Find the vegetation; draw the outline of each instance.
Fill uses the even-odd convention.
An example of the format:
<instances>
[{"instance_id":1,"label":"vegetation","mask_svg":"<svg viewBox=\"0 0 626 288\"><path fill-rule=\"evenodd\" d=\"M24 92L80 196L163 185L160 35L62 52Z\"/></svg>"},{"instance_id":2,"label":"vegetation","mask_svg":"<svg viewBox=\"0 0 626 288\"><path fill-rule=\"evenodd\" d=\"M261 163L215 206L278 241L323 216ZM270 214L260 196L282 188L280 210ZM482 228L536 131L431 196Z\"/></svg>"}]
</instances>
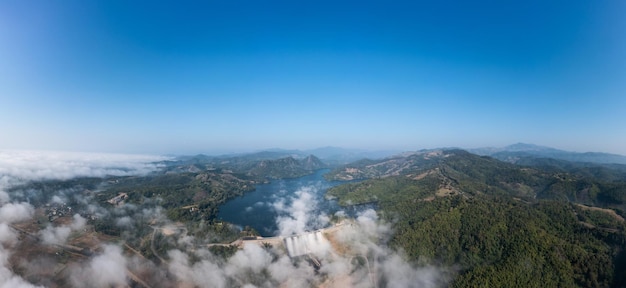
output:
<instances>
[{"instance_id":1,"label":"vegetation","mask_svg":"<svg viewBox=\"0 0 626 288\"><path fill-rule=\"evenodd\" d=\"M213 246L209 247L209 252L210 250L214 256L224 259L228 259L238 251L238 247L234 245L230 245L226 246Z\"/></svg>"},{"instance_id":2,"label":"vegetation","mask_svg":"<svg viewBox=\"0 0 626 288\"><path fill-rule=\"evenodd\" d=\"M618 228L612 231L579 222L572 204L554 201L540 201L532 204L497 196L481 196L468 199L461 196L453 196L426 202L411 203L405 202L387 210L386 214L399 219L395 225L396 233L392 239L392 245L403 248L414 261L434 261L449 265L459 265L462 271L453 286L458 287L488 286L493 287L515 286L526 287L608 287L617 283L617 279L625 267L616 265L613 259L622 251L626 238L623 221L605 218L607 226Z\"/></svg>"},{"instance_id":3,"label":"vegetation","mask_svg":"<svg viewBox=\"0 0 626 288\"><path fill-rule=\"evenodd\" d=\"M565 165L584 166L604 166L604 164L614 165L615 164L626 164L626 156L614 154L594 152L579 153L566 151L543 146L539 146L531 144L518 143L501 148L485 148L471 149L470 152L481 155L485 155L507 162L523 165L520 161L548 160L558 162L569 163Z\"/></svg>"},{"instance_id":4,"label":"vegetation","mask_svg":"<svg viewBox=\"0 0 626 288\"><path fill-rule=\"evenodd\" d=\"M538 168L521 166L503 162L486 156L481 157L461 150L443 150L426 152L372 162L365 164L354 163L331 171L327 177L335 180L351 174L356 178L365 171L371 171L366 174L374 174L382 181L403 181L409 186L428 187L434 196L432 181L436 181L440 194L460 194L471 196L482 194L520 197L528 201L536 199L548 199L568 201L589 205L615 209L620 213L626 209L626 178L615 180L612 175L610 179L584 176L564 171L544 170ZM347 189L358 191L367 186L379 186L378 190L385 191L385 185L373 183L383 183L369 180L362 183L331 189L330 195L345 194ZM366 197L386 197L381 193L373 193L369 190L360 194L372 194ZM382 180L389 178L407 178L415 181L395 180ZM351 200L359 204L359 199L346 198L341 201ZM351 193L352 198L363 197L358 193Z\"/></svg>"},{"instance_id":5,"label":"vegetation","mask_svg":"<svg viewBox=\"0 0 626 288\"><path fill-rule=\"evenodd\" d=\"M439 184L436 180L431 177L418 181L413 180L406 177L398 176L372 180L368 180L358 183L350 183L334 187L329 190L326 195L338 198L340 205L352 205L369 203L374 202L382 203L382 205L389 205L401 201L406 201L408 198L412 200L425 198L429 196L434 196ZM393 191L397 193L387 193L387 191Z\"/></svg>"},{"instance_id":6,"label":"vegetation","mask_svg":"<svg viewBox=\"0 0 626 288\"><path fill-rule=\"evenodd\" d=\"M320 169L327 168L327 165L315 156L311 155L301 158L295 158L292 155L278 152L258 152L260 153L248 154L239 156L221 157L210 157L202 155L183 158L177 162L168 163L168 171L173 172L193 172L206 171L225 172L237 174L244 179L253 180L259 182L264 182L270 179L295 178L311 174Z\"/></svg>"},{"instance_id":7,"label":"vegetation","mask_svg":"<svg viewBox=\"0 0 626 288\"><path fill-rule=\"evenodd\" d=\"M328 191L328 197L336 197L341 205L375 203L380 215L394 227L389 245L404 252L416 264L437 264L454 269L457 273L451 287L626 287L626 178L621 166L605 164L599 166L533 158L520 161L524 166L504 162L488 157L482 157L460 150L434 150L401 155L381 160L363 160L334 169L325 177L335 180L369 179L337 186ZM268 179L303 176L324 166L314 155L303 159L288 157L266 159L267 154L258 154L252 158L243 156L230 158L194 157L178 162L167 163L165 172L142 177L81 178L65 181L43 181L15 187L17 196L38 206L50 203L54 194L61 196L62 206L71 206L76 211L87 211L82 197L96 200L104 206L114 206L105 202L119 195L127 195L123 201L149 210L162 207L169 219L184 223L180 229L209 242L229 243L240 237L253 237L259 233L248 227L242 231L216 219L219 206L232 198L254 189L255 184ZM132 219L132 229L122 228L113 220L114 215L100 216L85 214L96 231L123 238L146 257L156 261L177 243L152 226L158 213L137 213L141 219ZM214 254L227 258L235 252L235 247L215 245L210 248ZM271 244L264 247L271 251Z\"/></svg>"},{"instance_id":8,"label":"vegetation","mask_svg":"<svg viewBox=\"0 0 626 288\"><path fill-rule=\"evenodd\" d=\"M452 287L623 287L626 283L626 225L622 217L626 183L617 181L610 182L559 171L548 171L509 164L487 157L480 157L457 149L434 154L421 154L422 159L392 159L397 165L390 165L389 159L382 160L383 164L369 162L365 166L353 165L351 170L377 171L379 178L338 186L329 190L328 196L337 197L341 205L377 202L381 216L395 226L390 245L406 252L409 258L417 263L435 263L459 269Z\"/></svg>"},{"instance_id":9,"label":"vegetation","mask_svg":"<svg viewBox=\"0 0 626 288\"><path fill-rule=\"evenodd\" d=\"M233 174L208 172L202 173L191 173L187 172L156 175L147 177L129 177L119 179L116 184L111 186L97 197L102 203L121 193L127 193L128 197L126 203L142 204L146 202L155 201L166 210L167 216L171 219L177 221L211 221L216 218L219 205L234 197L242 195L246 192L254 189L252 181L242 179Z\"/></svg>"},{"instance_id":10,"label":"vegetation","mask_svg":"<svg viewBox=\"0 0 626 288\"><path fill-rule=\"evenodd\" d=\"M191 234L212 242L230 242L242 236L253 236L259 234L251 229L246 229L242 232L228 224L217 220L219 206L233 198L255 189L255 184L272 178L297 177L305 175L326 166L313 155L300 159L289 157L275 159L270 157L277 156L269 152L244 156L225 158L216 158L204 156L189 157L176 161L163 162L167 166L163 172L141 177L122 177L110 178L95 197L98 202L111 206L120 204L110 200L120 195L127 195L122 202L152 209L162 207L168 219L185 224L187 231ZM94 220L94 226L97 231L114 236L120 236L124 232L108 215L106 218ZM158 219L142 219L141 224L135 224L133 236L137 243L132 243L139 246L139 241L152 232L152 228L148 224Z\"/></svg>"}]
</instances>

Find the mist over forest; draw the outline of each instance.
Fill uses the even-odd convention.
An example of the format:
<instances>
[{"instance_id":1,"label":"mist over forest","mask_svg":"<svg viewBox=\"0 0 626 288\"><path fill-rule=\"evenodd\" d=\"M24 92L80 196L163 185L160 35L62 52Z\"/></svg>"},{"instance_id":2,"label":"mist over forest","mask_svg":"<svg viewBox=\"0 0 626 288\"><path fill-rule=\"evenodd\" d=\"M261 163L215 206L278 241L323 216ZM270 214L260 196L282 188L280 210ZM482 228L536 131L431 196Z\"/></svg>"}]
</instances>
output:
<instances>
[{"instance_id":1,"label":"mist over forest","mask_svg":"<svg viewBox=\"0 0 626 288\"><path fill-rule=\"evenodd\" d=\"M390 155L385 157L342 162L336 154L321 158L291 151L212 156L169 157L140 155L7 151L1 153L0 225L2 249L2 283L8 287L104 287L112 286L153 287L463 287L488 283L594 287L619 287L624 281L624 260L626 184L623 164L605 164L601 154L597 163L560 160L546 161L543 153L528 151L514 163L508 154L500 160L455 149L431 149ZM219 217L220 207L229 201L250 195L260 186L269 184L266 199L230 212L257 217L272 217L274 231L258 230L249 223L230 223ZM331 202L339 208L327 210Z\"/></svg>"},{"instance_id":2,"label":"mist over forest","mask_svg":"<svg viewBox=\"0 0 626 288\"><path fill-rule=\"evenodd\" d=\"M0 0L0 287L563 287L626 287L626 85L626 1L429 1L90 1Z\"/></svg>"}]
</instances>

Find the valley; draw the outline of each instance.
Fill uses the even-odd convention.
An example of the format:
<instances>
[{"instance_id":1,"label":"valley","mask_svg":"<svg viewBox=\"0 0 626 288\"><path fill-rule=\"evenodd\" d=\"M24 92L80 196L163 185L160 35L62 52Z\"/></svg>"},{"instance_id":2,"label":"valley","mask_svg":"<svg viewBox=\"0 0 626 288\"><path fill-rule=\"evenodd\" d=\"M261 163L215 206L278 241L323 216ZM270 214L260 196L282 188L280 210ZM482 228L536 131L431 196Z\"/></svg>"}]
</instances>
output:
<instances>
[{"instance_id":1,"label":"valley","mask_svg":"<svg viewBox=\"0 0 626 288\"><path fill-rule=\"evenodd\" d=\"M124 262L119 281L133 287L194 286L200 282L189 274L204 265L214 266L225 287L249 281L262 286L303 284L322 287L345 286L387 287L396 281L428 281L430 286L470 287L516 283L532 287L618 287L624 283L626 228L624 217L625 181L610 173L603 177L581 173L580 165L574 162L557 170L531 165L514 164L456 149L436 149L398 154L378 159L366 159L330 167L316 156L271 155L265 153L216 158L197 156L162 162L161 168L146 175L37 181L14 186L7 190L14 203L33 207L29 220L12 222L9 227L16 234L8 266L29 282L48 287L75 285L73 281L89 271L98 258ZM384 268L388 260L416 275L429 275L416 278L403 278ZM271 271L279 267L301 273L301 282L279 277ZM260 266L231 270L243 258L264 263ZM248 215L232 223L222 210ZM610 169L603 163L587 164L588 168ZM337 272L330 271L338 265L345 267Z\"/></svg>"}]
</instances>

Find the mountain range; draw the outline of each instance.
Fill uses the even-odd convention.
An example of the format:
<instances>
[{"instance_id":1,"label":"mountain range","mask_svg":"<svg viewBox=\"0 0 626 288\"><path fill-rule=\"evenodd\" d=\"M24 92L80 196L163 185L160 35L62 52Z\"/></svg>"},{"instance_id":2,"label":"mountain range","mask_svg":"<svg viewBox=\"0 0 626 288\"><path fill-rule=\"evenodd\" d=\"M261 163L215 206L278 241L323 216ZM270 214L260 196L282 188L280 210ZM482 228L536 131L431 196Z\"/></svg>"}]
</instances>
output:
<instances>
[{"instance_id":1,"label":"mountain range","mask_svg":"<svg viewBox=\"0 0 626 288\"><path fill-rule=\"evenodd\" d=\"M566 151L548 147L531 144L517 143L501 148L494 148L490 147L486 148L467 149L467 151L480 155L489 156L507 162L516 163L526 158L547 158L563 160L574 162L583 162L605 164L626 164L626 156L615 154L596 152L586 152L582 153Z\"/></svg>"},{"instance_id":2,"label":"mountain range","mask_svg":"<svg viewBox=\"0 0 626 288\"><path fill-rule=\"evenodd\" d=\"M255 235L254 231L243 226L243 232L218 218L220 207L229 200L254 190L259 183L311 174L320 169L330 168L325 178L346 182L328 190L326 196L335 200L348 211L374 208L376 217L384 224L373 239L398 252L415 267L438 267L450 281L448 287L626 287L626 165L602 162L602 158L592 158L595 162L578 162L548 157L578 154L534 145L516 144L503 148L488 148L471 153L461 149L437 149L414 151L364 158L351 154L342 158L340 148L323 148L318 151L324 158L294 150L274 149L255 153L217 156L195 155L162 162L163 169L144 176L115 176L34 182L14 187L6 192L48 213L25 223L37 231L58 218L55 213L71 209L88 220L89 232L110 239L123 238L126 246L154 263L161 263L163 256L176 245L188 246L187 237L184 243L164 234L177 231L211 243L232 243L240 237ZM221 257L231 257L238 248L227 244L216 244L210 251ZM159 232L155 225L157 219L169 224ZM16 254L13 263L24 263L26 258ZM346 215L328 215L339 222ZM94 211L92 203L104 203ZM83 238L76 238L74 244L80 246ZM352 157L359 160L348 163L342 162ZM129 211L133 216L117 217ZM356 265L364 264L354 257ZM623 156L607 154L615 159Z\"/></svg>"},{"instance_id":3,"label":"mountain range","mask_svg":"<svg viewBox=\"0 0 626 288\"><path fill-rule=\"evenodd\" d=\"M626 287L626 221L626 177L618 177L619 173L585 175L580 170L581 165L574 162L543 158L525 158L529 163L535 160L548 160L563 164L559 169L548 170L537 166L524 166L470 153L459 149L436 149L401 154L378 160L364 160L337 167L326 175L327 179L342 180L365 179L331 188L326 196L346 206L365 204L375 205L383 218L392 223L391 245L405 252L412 261L423 264L436 263L457 267L451 287ZM604 164L586 163L588 169ZM608 171L614 170L601 166Z\"/></svg>"}]
</instances>

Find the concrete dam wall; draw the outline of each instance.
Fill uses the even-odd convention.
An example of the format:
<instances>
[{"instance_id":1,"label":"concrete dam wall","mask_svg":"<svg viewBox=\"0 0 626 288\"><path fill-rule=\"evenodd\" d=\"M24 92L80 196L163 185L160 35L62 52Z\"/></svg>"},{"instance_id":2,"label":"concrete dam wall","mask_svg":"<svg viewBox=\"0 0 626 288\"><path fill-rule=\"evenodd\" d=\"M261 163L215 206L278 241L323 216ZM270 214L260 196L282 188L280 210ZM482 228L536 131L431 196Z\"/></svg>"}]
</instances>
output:
<instances>
[{"instance_id":1,"label":"concrete dam wall","mask_svg":"<svg viewBox=\"0 0 626 288\"><path fill-rule=\"evenodd\" d=\"M289 257L296 257L309 254L322 254L330 250L330 243L323 234L322 231L315 231L296 235L284 237L284 244L287 250Z\"/></svg>"}]
</instances>

